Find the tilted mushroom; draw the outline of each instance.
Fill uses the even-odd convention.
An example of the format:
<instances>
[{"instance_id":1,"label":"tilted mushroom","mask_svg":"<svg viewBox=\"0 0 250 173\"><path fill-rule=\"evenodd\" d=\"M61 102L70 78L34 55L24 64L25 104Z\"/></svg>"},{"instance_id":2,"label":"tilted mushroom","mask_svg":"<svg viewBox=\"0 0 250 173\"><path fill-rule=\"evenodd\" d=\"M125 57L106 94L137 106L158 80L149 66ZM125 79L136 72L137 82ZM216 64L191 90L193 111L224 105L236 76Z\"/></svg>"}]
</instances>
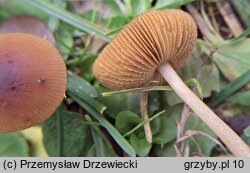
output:
<instances>
[{"instance_id":1,"label":"tilted mushroom","mask_svg":"<svg viewBox=\"0 0 250 173\"><path fill-rule=\"evenodd\" d=\"M40 123L52 115L53 113L62 102L66 88L66 68L63 60L57 49L48 41L39 37L27 34L22 34L14 33L12 34L6 34L0 35L0 133L4 133L11 132L27 128Z\"/></svg>"},{"instance_id":2,"label":"tilted mushroom","mask_svg":"<svg viewBox=\"0 0 250 173\"><path fill-rule=\"evenodd\" d=\"M250 156L250 150L248 145L244 143L242 139L227 125L188 88L180 78L175 71L181 68L185 63L192 52L196 41L197 33L197 28L195 22L189 14L181 10L173 9L168 10L152 11L144 13L134 19L120 32L117 35L110 44L108 44L95 62L93 67L93 71L97 79L105 86L112 89L125 89L146 86L151 84L160 74L192 110L213 130L232 152L235 156Z\"/></svg>"}]
</instances>

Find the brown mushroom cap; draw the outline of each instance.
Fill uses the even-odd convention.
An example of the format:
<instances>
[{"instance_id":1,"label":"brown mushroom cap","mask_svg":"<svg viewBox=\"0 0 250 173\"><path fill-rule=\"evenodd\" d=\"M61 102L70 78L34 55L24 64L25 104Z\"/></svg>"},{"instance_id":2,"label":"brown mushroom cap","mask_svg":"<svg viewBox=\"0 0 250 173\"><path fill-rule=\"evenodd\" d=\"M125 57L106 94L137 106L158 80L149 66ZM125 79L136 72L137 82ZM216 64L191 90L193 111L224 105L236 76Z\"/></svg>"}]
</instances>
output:
<instances>
[{"instance_id":1,"label":"brown mushroom cap","mask_svg":"<svg viewBox=\"0 0 250 173\"><path fill-rule=\"evenodd\" d=\"M56 109L62 102L66 88L66 68L63 59L57 50L49 41L33 35L16 33L14 34L8 34L0 35L0 133L11 132L30 127L43 121L53 114Z\"/></svg>"},{"instance_id":2,"label":"brown mushroom cap","mask_svg":"<svg viewBox=\"0 0 250 173\"><path fill-rule=\"evenodd\" d=\"M22 33L31 34L39 36L48 40L55 45L55 39L52 32L49 29L45 23L40 19L34 16L26 15L15 15L17 16L12 16L10 17L2 23L1 22L0 29L0 34L11 33Z\"/></svg>"},{"instance_id":3,"label":"brown mushroom cap","mask_svg":"<svg viewBox=\"0 0 250 173\"><path fill-rule=\"evenodd\" d=\"M113 39L111 43L107 45L94 64L93 71L97 79L105 86L112 89L125 89L139 87L149 85L159 76L157 69L160 64L167 61L177 70L183 66L192 52L197 38L197 27L192 17L187 13L181 10L174 9L154 11L147 12L135 18Z\"/></svg>"}]
</instances>

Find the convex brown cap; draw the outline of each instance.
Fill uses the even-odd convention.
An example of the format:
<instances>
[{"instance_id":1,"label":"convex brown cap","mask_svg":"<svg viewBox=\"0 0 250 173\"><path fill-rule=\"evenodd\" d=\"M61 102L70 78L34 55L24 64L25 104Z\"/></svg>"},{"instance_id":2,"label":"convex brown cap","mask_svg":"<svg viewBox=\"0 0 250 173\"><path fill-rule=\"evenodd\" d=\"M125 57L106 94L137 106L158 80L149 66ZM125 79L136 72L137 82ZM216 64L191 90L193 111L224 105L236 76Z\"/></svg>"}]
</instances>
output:
<instances>
[{"instance_id":1,"label":"convex brown cap","mask_svg":"<svg viewBox=\"0 0 250 173\"><path fill-rule=\"evenodd\" d=\"M55 47L48 41L37 36L26 34L20 34L17 33L13 34L6 34L0 35L0 133L11 132L27 128L43 121L53 114L53 113L63 100L66 87L66 68L63 59Z\"/></svg>"},{"instance_id":2,"label":"convex brown cap","mask_svg":"<svg viewBox=\"0 0 250 173\"><path fill-rule=\"evenodd\" d=\"M157 68L160 64L167 61L177 70L183 66L192 52L197 38L197 27L192 17L187 13L181 10L173 9L166 10L163 10L146 12L135 18L108 44L95 62L94 64L93 71L97 79L105 86L112 89L123 89L139 87L148 85L155 80L158 75Z\"/></svg>"}]
</instances>

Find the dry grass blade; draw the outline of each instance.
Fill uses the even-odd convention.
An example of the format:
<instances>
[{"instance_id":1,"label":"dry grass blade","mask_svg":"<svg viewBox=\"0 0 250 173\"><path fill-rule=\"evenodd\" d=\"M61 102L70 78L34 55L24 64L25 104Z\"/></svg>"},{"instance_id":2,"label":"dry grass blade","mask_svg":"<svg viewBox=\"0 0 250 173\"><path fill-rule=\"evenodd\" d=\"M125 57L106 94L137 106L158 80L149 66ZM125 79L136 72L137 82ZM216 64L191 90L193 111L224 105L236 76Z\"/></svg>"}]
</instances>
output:
<instances>
[{"instance_id":1,"label":"dry grass blade","mask_svg":"<svg viewBox=\"0 0 250 173\"><path fill-rule=\"evenodd\" d=\"M206 133L196 130L187 130L185 134L189 137L193 136L194 135L202 135L209 138L211 140L221 147L226 154L228 154L227 150L225 148L218 140L211 136Z\"/></svg>"},{"instance_id":2,"label":"dry grass blade","mask_svg":"<svg viewBox=\"0 0 250 173\"><path fill-rule=\"evenodd\" d=\"M190 153L190 148L188 142L185 146L184 151L184 157L188 157Z\"/></svg>"},{"instance_id":3,"label":"dry grass blade","mask_svg":"<svg viewBox=\"0 0 250 173\"><path fill-rule=\"evenodd\" d=\"M136 93L141 92L152 91L156 90L160 91L160 90L164 91L168 91L173 89L169 86L151 86L149 87L144 87L129 89L122 90L109 92L101 93L101 95L105 97L110 96L117 95L115 94L130 93Z\"/></svg>"},{"instance_id":4,"label":"dry grass blade","mask_svg":"<svg viewBox=\"0 0 250 173\"><path fill-rule=\"evenodd\" d=\"M232 8L230 4L227 0L222 0L217 3L218 10L220 11L220 12L223 18L228 26L232 32L234 36L236 36L240 35L243 31L243 29Z\"/></svg>"},{"instance_id":5,"label":"dry grass blade","mask_svg":"<svg viewBox=\"0 0 250 173\"><path fill-rule=\"evenodd\" d=\"M175 144L174 146L177 158L178 157L182 157L181 151L179 149Z\"/></svg>"}]
</instances>

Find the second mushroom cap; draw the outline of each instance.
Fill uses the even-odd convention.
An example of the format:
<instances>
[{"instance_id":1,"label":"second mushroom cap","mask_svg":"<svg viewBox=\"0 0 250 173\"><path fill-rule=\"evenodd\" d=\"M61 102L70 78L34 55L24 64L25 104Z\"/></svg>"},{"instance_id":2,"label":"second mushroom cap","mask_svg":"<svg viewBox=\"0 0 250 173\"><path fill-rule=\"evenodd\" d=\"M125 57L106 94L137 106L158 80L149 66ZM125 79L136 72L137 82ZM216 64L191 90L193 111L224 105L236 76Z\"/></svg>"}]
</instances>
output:
<instances>
[{"instance_id":1,"label":"second mushroom cap","mask_svg":"<svg viewBox=\"0 0 250 173\"><path fill-rule=\"evenodd\" d=\"M60 54L56 48L48 41L33 35L16 33L14 34L6 34L0 35L0 133L12 132L30 127L39 123L50 117L63 100L66 87L66 67Z\"/></svg>"}]
</instances>

